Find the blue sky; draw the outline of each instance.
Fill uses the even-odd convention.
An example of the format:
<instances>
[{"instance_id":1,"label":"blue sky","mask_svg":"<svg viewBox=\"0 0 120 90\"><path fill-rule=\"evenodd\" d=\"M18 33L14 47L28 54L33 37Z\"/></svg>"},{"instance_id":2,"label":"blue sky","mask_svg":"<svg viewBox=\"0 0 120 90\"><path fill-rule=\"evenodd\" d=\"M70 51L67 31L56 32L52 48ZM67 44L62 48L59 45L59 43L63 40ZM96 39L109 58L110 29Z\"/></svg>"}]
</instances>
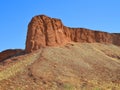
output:
<instances>
[{"instance_id":1,"label":"blue sky","mask_svg":"<svg viewBox=\"0 0 120 90\"><path fill-rule=\"evenodd\" d=\"M0 51L7 49L21 48L24 49L25 47L25 43L27 30L27 26L33 16L41 14L49 15L48 16L62 19L62 21L64 24L64 25L72 27L83 27L95 30L98 30L113 33L113 32L118 33L120 33L120 0L0 0Z\"/></svg>"}]
</instances>

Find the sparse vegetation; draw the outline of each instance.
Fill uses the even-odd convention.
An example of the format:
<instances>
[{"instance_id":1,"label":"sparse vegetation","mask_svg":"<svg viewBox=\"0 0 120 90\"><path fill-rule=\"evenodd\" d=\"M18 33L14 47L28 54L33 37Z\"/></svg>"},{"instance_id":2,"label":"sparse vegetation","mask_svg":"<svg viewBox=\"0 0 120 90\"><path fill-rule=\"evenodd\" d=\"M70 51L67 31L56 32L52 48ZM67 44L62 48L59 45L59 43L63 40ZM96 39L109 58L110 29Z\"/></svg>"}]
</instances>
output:
<instances>
[{"instance_id":1,"label":"sparse vegetation","mask_svg":"<svg viewBox=\"0 0 120 90\"><path fill-rule=\"evenodd\" d=\"M63 85L64 90L76 90L74 86L70 84L66 83Z\"/></svg>"},{"instance_id":2,"label":"sparse vegetation","mask_svg":"<svg viewBox=\"0 0 120 90\"><path fill-rule=\"evenodd\" d=\"M34 62L34 61L38 59L39 53L37 54L30 55L23 57L25 58L21 58L23 59L21 60L15 64L10 66L6 68L0 72L0 81L4 79L6 79L12 76L15 76L16 73L23 71L26 67L27 66Z\"/></svg>"},{"instance_id":3,"label":"sparse vegetation","mask_svg":"<svg viewBox=\"0 0 120 90\"><path fill-rule=\"evenodd\" d=\"M120 54L119 50L120 50L117 46L112 45L98 44L91 44L85 43L87 44L76 44L65 47L49 47L44 49L41 56L43 58L38 59L40 56L40 52L36 52L32 54L24 56L24 58L23 58L14 64L12 64L8 67L3 69L0 73L0 90L28 90L119 90L120 88L119 77L120 65L120 61L118 58L114 58L107 56L103 50L108 50L113 54L118 55Z\"/></svg>"}]
</instances>

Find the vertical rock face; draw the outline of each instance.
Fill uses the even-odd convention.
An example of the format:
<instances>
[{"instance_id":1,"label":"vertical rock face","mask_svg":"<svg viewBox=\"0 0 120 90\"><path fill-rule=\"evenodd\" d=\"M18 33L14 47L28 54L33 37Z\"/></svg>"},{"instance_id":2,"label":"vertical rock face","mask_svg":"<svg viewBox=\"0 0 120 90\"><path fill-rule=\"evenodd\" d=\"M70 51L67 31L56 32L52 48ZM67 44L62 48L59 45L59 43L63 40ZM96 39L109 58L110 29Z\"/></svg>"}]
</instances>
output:
<instances>
[{"instance_id":1,"label":"vertical rock face","mask_svg":"<svg viewBox=\"0 0 120 90\"><path fill-rule=\"evenodd\" d=\"M113 44L118 45L120 46L120 33L113 33L112 36L112 40L113 38L112 42Z\"/></svg>"},{"instance_id":2,"label":"vertical rock face","mask_svg":"<svg viewBox=\"0 0 120 90\"><path fill-rule=\"evenodd\" d=\"M67 43L72 41L73 42L81 42L79 43L86 42L91 43L95 42L104 43L112 43L116 45L120 45L120 34L111 34L104 32L97 31L93 31L88 29L82 28L70 28L63 25L60 19L51 18L47 16L43 15L41 15L33 17L31 21L28 26L28 30L26 43L26 47L25 51L28 53L33 51L36 50L40 49L42 47L48 46L52 46L65 45Z\"/></svg>"},{"instance_id":3,"label":"vertical rock face","mask_svg":"<svg viewBox=\"0 0 120 90\"><path fill-rule=\"evenodd\" d=\"M49 46L61 45L67 43L69 41L66 36L63 28L64 28L63 24L62 24L61 20L57 19L53 19L44 15L40 15L42 16L37 16L32 19L28 26L28 31L26 45L26 51L28 52L32 52L30 51L36 50L42 47Z\"/></svg>"}]
</instances>

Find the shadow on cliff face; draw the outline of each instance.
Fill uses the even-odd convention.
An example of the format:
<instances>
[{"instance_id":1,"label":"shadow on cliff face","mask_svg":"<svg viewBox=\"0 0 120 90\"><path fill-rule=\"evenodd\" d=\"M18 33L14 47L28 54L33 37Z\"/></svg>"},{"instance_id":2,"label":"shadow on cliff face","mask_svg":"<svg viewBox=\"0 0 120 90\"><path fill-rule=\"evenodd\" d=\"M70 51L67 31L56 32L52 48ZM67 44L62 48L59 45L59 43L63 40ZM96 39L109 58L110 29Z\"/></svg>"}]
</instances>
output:
<instances>
[{"instance_id":1,"label":"shadow on cliff face","mask_svg":"<svg viewBox=\"0 0 120 90\"><path fill-rule=\"evenodd\" d=\"M112 35L113 39L113 43L116 45L120 46L120 33L113 33Z\"/></svg>"}]
</instances>

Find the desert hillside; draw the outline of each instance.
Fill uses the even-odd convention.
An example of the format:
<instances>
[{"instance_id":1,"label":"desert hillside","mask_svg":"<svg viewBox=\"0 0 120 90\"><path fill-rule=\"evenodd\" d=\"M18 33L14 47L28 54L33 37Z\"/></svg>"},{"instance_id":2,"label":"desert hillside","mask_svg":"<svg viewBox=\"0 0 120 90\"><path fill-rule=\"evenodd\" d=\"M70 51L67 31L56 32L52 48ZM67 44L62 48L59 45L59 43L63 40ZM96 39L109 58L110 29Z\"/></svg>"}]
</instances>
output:
<instances>
[{"instance_id":1,"label":"desert hillside","mask_svg":"<svg viewBox=\"0 0 120 90\"><path fill-rule=\"evenodd\" d=\"M42 48L42 49L29 54L11 58L1 63L0 68L1 66L2 70L0 73L0 90L119 90L120 88L120 47L111 44L107 44L91 43L93 44L87 43L82 43L84 44L76 43L70 43L64 46L50 47Z\"/></svg>"},{"instance_id":2,"label":"desert hillside","mask_svg":"<svg viewBox=\"0 0 120 90\"><path fill-rule=\"evenodd\" d=\"M96 31L84 28L71 28L63 25L62 21L59 19L53 18L43 15L40 15L33 17L28 26L28 29L26 41L26 46L24 50L20 49L11 49L0 52L0 90L120 90L120 33L112 33Z\"/></svg>"}]
</instances>

